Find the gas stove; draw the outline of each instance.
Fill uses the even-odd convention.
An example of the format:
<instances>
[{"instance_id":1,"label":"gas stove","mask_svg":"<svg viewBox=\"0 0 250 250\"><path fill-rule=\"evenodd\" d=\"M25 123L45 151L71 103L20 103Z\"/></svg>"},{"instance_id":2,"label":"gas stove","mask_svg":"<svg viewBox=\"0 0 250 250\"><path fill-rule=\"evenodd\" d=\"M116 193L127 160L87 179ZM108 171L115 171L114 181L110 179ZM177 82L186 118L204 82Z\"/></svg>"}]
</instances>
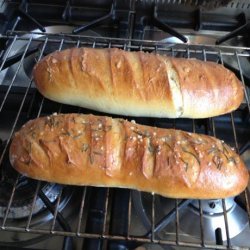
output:
<instances>
[{"instance_id":1,"label":"gas stove","mask_svg":"<svg viewBox=\"0 0 250 250\"><path fill-rule=\"evenodd\" d=\"M141 50L156 53L161 53L177 57L195 58L221 63L236 73L243 83L245 90L245 99L239 109L233 113L214 118L194 120L188 119L174 119L133 118L139 123L161 127L174 128L216 136L237 149L246 163L249 164L250 112L249 96L250 76L250 55L249 34L250 4L246 1L177 1L173 0L167 1L86 1L23 1L0 1L0 17L2 21L0 27L0 165L1 172L0 191L0 246L39 249L154 249L205 248L222 249L250 247L249 212L250 211L248 190L239 196L221 200L177 200L164 198L153 194L124 189L65 186L35 181L19 175L11 168L8 158L8 149L12 134L30 119L53 113L67 113L71 112L96 113L85 109L59 104L45 99L36 91L31 74L33 67L42 57L56 50L84 46L97 48L102 47L115 47L127 50Z\"/></svg>"}]
</instances>

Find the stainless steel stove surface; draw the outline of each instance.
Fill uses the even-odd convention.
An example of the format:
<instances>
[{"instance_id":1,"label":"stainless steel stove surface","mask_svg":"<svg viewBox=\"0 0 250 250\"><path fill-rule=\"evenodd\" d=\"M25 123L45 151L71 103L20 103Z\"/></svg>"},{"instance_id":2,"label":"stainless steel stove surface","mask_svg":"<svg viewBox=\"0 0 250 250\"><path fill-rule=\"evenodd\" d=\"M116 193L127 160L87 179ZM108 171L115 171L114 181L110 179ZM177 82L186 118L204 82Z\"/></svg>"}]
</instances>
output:
<instances>
[{"instance_id":1,"label":"stainless steel stove surface","mask_svg":"<svg viewBox=\"0 0 250 250\"><path fill-rule=\"evenodd\" d=\"M30 119L53 113L67 113L71 112L96 113L90 110L64 105L47 100L38 93L32 80L32 68L42 57L54 51L67 48L85 46L97 48L106 47L116 47L127 50L140 50L165 54L177 57L195 58L221 63L236 73L243 83L245 91L245 99L237 111L223 116L198 120L186 119L128 118L147 125L178 129L216 136L237 149L249 168L250 156L249 152L250 126L250 65L249 30L250 4L246 1L134 1L65 1L10 1L1 1L0 8L0 17L3 21L0 25L0 166L1 173L0 186L0 248L63 249L238 249L250 248L250 237L249 220L250 216L249 189L237 197L220 200L182 200L168 199L157 195L124 189L66 186L32 180L15 172L10 165L8 158L8 149L13 133Z\"/></svg>"}]
</instances>

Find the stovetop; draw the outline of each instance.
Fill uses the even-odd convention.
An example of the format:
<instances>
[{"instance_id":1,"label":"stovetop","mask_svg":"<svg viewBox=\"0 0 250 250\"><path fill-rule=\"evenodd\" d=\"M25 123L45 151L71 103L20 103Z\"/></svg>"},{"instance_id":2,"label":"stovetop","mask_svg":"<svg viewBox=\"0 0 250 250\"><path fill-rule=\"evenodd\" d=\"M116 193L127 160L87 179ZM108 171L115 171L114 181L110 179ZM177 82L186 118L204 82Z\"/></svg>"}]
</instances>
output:
<instances>
[{"instance_id":1,"label":"stovetop","mask_svg":"<svg viewBox=\"0 0 250 250\"><path fill-rule=\"evenodd\" d=\"M147 33L157 33L160 29L167 33L184 39L183 34L179 29L189 29L196 32L207 31L219 31L220 36L230 33L242 27L238 34L241 35L247 33L243 26L247 24L250 18L248 1L236 1L220 0L222 1L191 0L187 1L183 0L175 1L176 0L160 1L151 0L143 1L119 1L115 0L95 1L79 1L73 0L63 1L26 1L28 0L14 1L11 0L7 1L1 1L0 7L1 29L1 35L8 30L25 30L29 31L37 29L44 31L44 27L54 25L69 25L74 27L72 34L79 34L82 30L92 29L103 36L112 37L117 37L139 39L146 39L149 37Z\"/></svg>"},{"instance_id":2,"label":"stovetop","mask_svg":"<svg viewBox=\"0 0 250 250\"><path fill-rule=\"evenodd\" d=\"M0 245L41 249L134 249L141 246L147 249L178 249L182 247L197 248L228 248L232 246L245 246L250 247L248 215L248 192L232 199L203 201L168 199L152 194L124 189L114 189L87 187L72 187L40 182L32 181L13 172L8 161L8 145L12 133L26 121L35 117L56 112L93 112L88 110L58 104L45 99L37 92L31 78L32 68L39 58L53 51L84 44L94 47L107 47L118 46L125 49L153 51L179 57L192 57L222 63L236 73L244 82L248 96L250 78L248 25L250 16L250 4L246 1L189 1L182 0L156 1L82 1L78 0L58 1L10 1L0 2L0 50L0 59L8 60L13 57L9 67L0 71L0 143L0 163L2 180L0 184ZM194 120L182 119L178 120L137 118L136 122L161 127L170 127L217 136L233 146L243 154L245 162L249 161L250 116L249 101L245 99L239 110L231 114L209 119Z\"/></svg>"}]
</instances>

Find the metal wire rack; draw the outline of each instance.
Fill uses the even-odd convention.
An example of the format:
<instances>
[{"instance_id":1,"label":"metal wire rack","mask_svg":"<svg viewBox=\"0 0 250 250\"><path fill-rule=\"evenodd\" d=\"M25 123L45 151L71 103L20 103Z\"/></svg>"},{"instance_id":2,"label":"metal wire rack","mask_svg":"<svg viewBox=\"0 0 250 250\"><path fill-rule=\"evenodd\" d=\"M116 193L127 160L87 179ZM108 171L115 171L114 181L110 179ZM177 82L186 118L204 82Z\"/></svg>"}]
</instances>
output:
<instances>
[{"instance_id":1,"label":"metal wire rack","mask_svg":"<svg viewBox=\"0 0 250 250\"><path fill-rule=\"evenodd\" d=\"M240 117L240 123L235 122L239 120L237 111L224 116L231 131L225 142L233 145L239 153L242 142L238 137L238 130L239 124L249 122L250 108L250 94L247 86L242 68L245 59L250 59L250 49L245 47L237 47L202 45L188 45L180 44L176 45L163 43L154 41L145 41L126 39L92 37L73 35L44 34L36 33L26 35L22 32L11 32L6 36L1 37L0 40L4 39L9 43L7 51L1 51L2 59L0 67L0 71L3 69L6 62L11 55L12 51L16 44L22 42L22 48L19 61L17 63L16 71L13 76L7 84L4 82L0 83L0 134L6 113L10 112L13 113L9 122L10 129L7 133L5 143L1 150L0 161L0 167L2 174L1 178L3 179L5 166L8 162L8 148L13 134L24 122L36 117L54 112L66 112L73 110L77 112L89 112L82 109L74 108L63 105L50 106L51 102L40 96L37 92L33 84L32 76L29 74L29 80L24 82L21 87L17 87L15 82L22 68L30 49L38 48L34 58L38 61L48 52L50 46L54 49L61 50L65 48L72 47L86 46L95 48L108 47L115 47L127 50L141 50L156 53L163 53L170 56L195 57L204 60L210 60L211 55L216 62L224 64L228 57L234 58L237 64L238 70L238 75L241 80L244 87L245 94L245 98L244 102L239 109L245 114L244 118ZM187 240L183 241L180 235L179 211L184 201L176 200L173 214L175 223L175 229L171 239L163 239L158 237L157 232L159 225L155 218L157 213L155 202L156 195L152 194L151 199L151 232L146 235L137 235L131 234L132 214L133 207L131 190L129 194L127 209L127 230L122 235L110 231L110 222L112 218L111 206L113 189L106 189L102 228L98 233L88 231L86 227L86 219L88 215L87 197L90 187L85 187L81 188L81 199L79 211L76 215L78 222L76 228L58 227L57 223L61 215L59 209L58 210L63 191L61 191L53 207L49 209L53 216L50 226L46 229L38 227L32 225L34 205L36 200L41 196L40 181L35 182L33 199L25 225L21 227L13 226L11 219L8 218L20 175L17 175L12 185L4 215L0 220L0 231L7 231L24 232L32 234L49 235L57 235L69 237L100 239L105 242L112 241L120 241L135 242L136 244L147 243L185 247L224 249L237 249L246 247L248 246L235 246L231 243L230 232L225 205L225 200L221 200L224 213L224 220L226 232L226 242L206 242L204 238L204 227L203 220L204 216L200 200L199 204L200 230L200 238L195 242ZM217 118L210 118L205 121L210 126L212 135L217 136L221 138L220 129L217 129ZM250 218L250 209L247 190L243 195L248 218ZM189 120L189 125L188 130L197 132L197 120ZM188 122L185 119L180 121L164 119L173 127L178 127L178 124ZM13 98L16 98L18 105L11 105ZM162 120L156 119L152 121L159 124Z\"/></svg>"}]
</instances>

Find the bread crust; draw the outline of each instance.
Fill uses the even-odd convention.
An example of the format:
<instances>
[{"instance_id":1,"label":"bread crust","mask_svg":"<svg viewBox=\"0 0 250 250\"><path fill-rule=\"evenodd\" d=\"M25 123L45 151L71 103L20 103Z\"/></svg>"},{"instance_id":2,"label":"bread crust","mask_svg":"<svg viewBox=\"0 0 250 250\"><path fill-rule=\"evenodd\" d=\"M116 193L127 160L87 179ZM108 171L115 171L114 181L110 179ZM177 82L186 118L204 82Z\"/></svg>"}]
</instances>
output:
<instances>
[{"instance_id":1,"label":"bread crust","mask_svg":"<svg viewBox=\"0 0 250 250\"><path fill-rule=\"evenodd\" d=\"M85 185L128 188L155 193L166 197L177 198L193 198L206 199L223 198L237 195L245 189L248 183L248 172L242 160L230 147L223 142L213 137L169 129L156 128L137 124L121 119L113 119L109 117L77 114L64 114L38 118L28 122L15 135L11 144L9 156L13 167L22 174L35 179L71 185Z\"/></svg>"},{"instance_id":2,"label":"bread crust","mask_svg":"<svg viewBox=\"0 0 250 250\"><path fill-rule=\"evenodd\" d=\"M34 66L33 75L36 86L41 94L50 99L62 103L69 104L109 113L133 116L162 117L176 118L180 117L195 118L205 118L225 114L238 108L242 101L244 94L242 84L233 73L221 65L210 62L204 62L193 59L172 58L151 53L137 52L128 52L115 48L107 49L77 48L73 48L59 52L55 52L45 57Z\"/></svg>"}]
</instances>

